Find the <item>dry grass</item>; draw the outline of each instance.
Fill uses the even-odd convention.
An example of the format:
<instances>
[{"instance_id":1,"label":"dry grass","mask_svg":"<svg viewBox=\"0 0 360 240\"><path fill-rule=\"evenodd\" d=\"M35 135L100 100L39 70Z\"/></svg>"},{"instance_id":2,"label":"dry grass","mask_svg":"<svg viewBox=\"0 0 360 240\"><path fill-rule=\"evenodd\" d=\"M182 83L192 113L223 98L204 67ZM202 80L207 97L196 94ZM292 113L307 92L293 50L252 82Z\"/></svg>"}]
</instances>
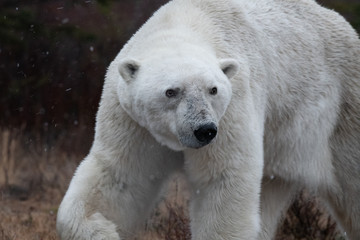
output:
<instances>
[{"instance_id":1,"label":"dry grass","mask_svg":"<svg viewBox=\"0 0 360 240\"><path fill-rule=\"evenodd\" d=\"M75 168L86 153L82 139L84 139L84 133L80 130L76 134L72 134L71 141L68 140L69 136L58 137L56 140L35 135L25 135L19 130L1 130L0 136L0 239L9 240L57 239L55 228L56 214L58 206L67 187ZM167 196L160 201L158 207L154 210L143 231L139 232L135 240L190 240L188 209L189 195L185 180L181 175L177 175L170 182ZM319 205L317 200L305 193L292 205L277 236L277 240L339 240L344 239L339 233L334 222Z\"/></svg>"},{"instance_id":2,"label":"dry grass","mask_svg":"<svg viewBox=\"0 0 360 240\"><path fill-rule=\"evenodd\" d=\"M0 158L0 239L57 239L55 229L56 211L71 176L78 162L79 154L70 155L45 143L44 139L39 136L24 135L19 131L14 131L4 130L0 132Z\"/></svg>"},{"instance_id":3,"label":"dry grass","mask_svg":"<svg viewBox=\"0 0 360 240\"><path fill-rule=\"evenodd\" d=\"M345 239L337 228L337 224L327 212L325 208L321 204L318 199L310 195L307 191L303 191L295 201L289 209L286 215L282 225L278 232L277 236L277 240L345 240Z\"/></svg>"}]
</instances>

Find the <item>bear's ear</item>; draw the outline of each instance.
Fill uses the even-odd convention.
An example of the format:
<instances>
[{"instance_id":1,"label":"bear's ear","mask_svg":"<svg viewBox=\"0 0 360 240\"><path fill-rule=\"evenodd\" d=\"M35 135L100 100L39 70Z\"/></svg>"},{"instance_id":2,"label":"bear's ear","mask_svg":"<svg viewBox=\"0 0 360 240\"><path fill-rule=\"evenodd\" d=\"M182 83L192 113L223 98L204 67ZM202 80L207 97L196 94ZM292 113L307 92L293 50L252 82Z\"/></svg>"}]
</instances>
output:
<instances>
[{"instance_id":1,"label":"bear's ear","mask_svg":"<svg viewBox=\"0 0 360 240\"><path fill-rule=\"evenodd\" d=\"M120 74L125 81L125 82L129 82L134 79L135 79L136 76L140 67L140 65L137 61L133 60L126 60L119 64L119 65L118 69Z\"/></svg>"},{"instance_id":2,"label":"bear's ear","mask_svg":"<svg viewBox=\"0 0 360 240\"><path fill-rule=\"evenodd\" d=\"M220 67L225 75L230 79L231 78L235 76L239 69L239 65L237 61L233 59L223 59L221 60L220 61Z\"/></svg>"}]
</instances>

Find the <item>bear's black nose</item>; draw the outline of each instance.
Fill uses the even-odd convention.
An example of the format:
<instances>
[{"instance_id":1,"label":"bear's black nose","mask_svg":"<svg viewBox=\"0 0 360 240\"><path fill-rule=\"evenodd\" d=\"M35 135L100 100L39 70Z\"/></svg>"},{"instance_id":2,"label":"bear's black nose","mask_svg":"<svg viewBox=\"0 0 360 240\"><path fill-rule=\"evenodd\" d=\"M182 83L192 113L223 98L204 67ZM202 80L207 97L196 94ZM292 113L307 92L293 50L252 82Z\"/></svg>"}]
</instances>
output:
<instances>
[{"instance_id":1,"label":"bear's black nose","mask_svg":"<svg viewBox=\"0 0 360 240\"><path fill-rule=\"evenodd\" d=\"M209 123L207 124L201 125L198 129L194 131L194 134L195 136L200 142L208 144L216 135L217 133L217 128L215 124L213 123Z\"/></svg>"}]
</instances>

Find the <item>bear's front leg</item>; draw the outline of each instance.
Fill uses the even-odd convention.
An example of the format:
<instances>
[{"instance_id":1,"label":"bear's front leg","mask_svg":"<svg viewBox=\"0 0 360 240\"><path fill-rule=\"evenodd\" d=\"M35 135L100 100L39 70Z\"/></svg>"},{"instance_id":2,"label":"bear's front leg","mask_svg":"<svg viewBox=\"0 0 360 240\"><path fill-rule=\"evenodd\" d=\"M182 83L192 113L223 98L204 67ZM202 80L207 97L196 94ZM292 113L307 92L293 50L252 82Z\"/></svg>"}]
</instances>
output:
<instances>
[{"instance_id":1,"label":"bear's front leg","mask_svg":"<svg viewBox=\"0 0 360 240\"><path fill-rule=\"evenodd\" d=\"M101 138L101 134L98 134L93 147L89 155L79 166L59 209L57 219L57 230L62 240L78 240L82 239L93 240L109 240L132 239L139 228L143 225L157 198L163 184L171 173L182 166L182 155L159 145L147 132L140 129L131 133L132 138L121 138L114 132L114 138L109 137L105 138L110 140L107 145ZM127 145L120 141L132 141L133 145Z\"/></svg>"},{"instance_id":2,"label":"bear's front leg","mask_svg":"<svg viewBox=\"0 0 360 240\"><path fill-rule=\"evenodd\" d=\"M261 123L253 112L251 115L251 109L247 107L241 109L237 106L237 112L241 111L249 113L243 115L244 117L240 119L233 116L225 116L219 127L219 133L215 141L205 147L198 149L190 149L185 151L185 162L186 172L193 189L193 193L190 208L191 225L192 239L201 240L239 239L247 240L256 239L260 230L260 219L259 215L260 207L260 195L263 166L263 154L262 131ZM230 113L235 112L230 105Z\"/></svg>"},{"instance_id":3,"label":"bear's front leg","mask_svg":"<svg viewBox=\"0 0 360 240\"><path fill-rule=\"evenodd\" d=\"M230 132L224 131L221 135L221 129L218 137L215 142L206 147L196 150L186 150L185 157L186 171L193 188L193 193L190 208L191 225L192 239L201 240L226 240L234 239L239 240L249 240L256 239L260 230L260 222L259 211L261 182L263 163L262 136L258 131L251 127L249 132L244 128L237 133L232 129L231 136L225 136Z\"/></svg>"}]
</instances>

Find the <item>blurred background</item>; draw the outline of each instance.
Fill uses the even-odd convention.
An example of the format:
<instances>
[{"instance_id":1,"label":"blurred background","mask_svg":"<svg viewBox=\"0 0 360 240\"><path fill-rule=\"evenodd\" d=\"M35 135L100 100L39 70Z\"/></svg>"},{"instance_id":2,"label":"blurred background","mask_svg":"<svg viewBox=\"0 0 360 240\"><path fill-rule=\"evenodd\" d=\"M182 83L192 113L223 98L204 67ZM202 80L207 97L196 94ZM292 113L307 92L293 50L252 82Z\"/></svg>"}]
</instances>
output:
<instances>
[{"instance_id":1,"label":"blurred background","mask_svg":"<svg viewBox=\"0 0 360 240\"><path fill-rule=\"evenodd\" d=\"M57 239L54 230L57 207L79 162L87 153L93 140L95 117L100 97L106 69L123 45L158 7L167 2L166 0L123 0L119 1L103 0L47 0L28 1L8 0L0 0L0 185L0 239ZM334 223L318 205L316 199L303 194L292 208L285 222L286 229L279 235L279 239L342 239ZM165 204L160 226L149 227L152 223L147 224L148 228L156 228L160 239L188 239L186 205L188 200L186 196ZM320 4L340 12L360 33L360 0L318 0ZM185 187L178 178L172 185ZM171 222L173 230L168 230ZM152 235L148 239L157 239Z\"/></svg>"}]
</instances>

